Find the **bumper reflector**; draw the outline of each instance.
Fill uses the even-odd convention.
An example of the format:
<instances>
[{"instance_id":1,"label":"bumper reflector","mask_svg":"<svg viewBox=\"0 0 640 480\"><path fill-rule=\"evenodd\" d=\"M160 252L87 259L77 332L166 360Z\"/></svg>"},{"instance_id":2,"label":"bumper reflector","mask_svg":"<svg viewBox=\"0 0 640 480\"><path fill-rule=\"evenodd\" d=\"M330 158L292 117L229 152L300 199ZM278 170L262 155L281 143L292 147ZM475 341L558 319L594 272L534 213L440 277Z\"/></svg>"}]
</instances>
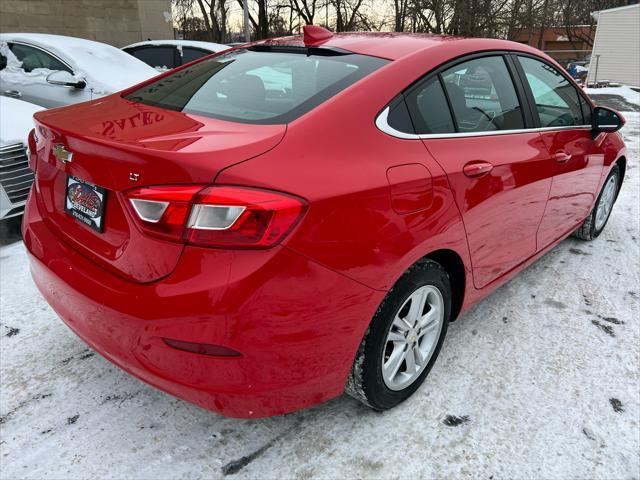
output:
<instances>
[{"instance_id":1,"label":"bumper reflector","mask_svg":"<svg viewBox=\"0 0 640 480\"><path fill-rule=\"evenodd\" d=\"M241 353L227 347L218 345L198 343L165 338L162 340L169 346L176 349L193 353L214 356L237 357L243 356Z\"/></svg>"}]
</instances>

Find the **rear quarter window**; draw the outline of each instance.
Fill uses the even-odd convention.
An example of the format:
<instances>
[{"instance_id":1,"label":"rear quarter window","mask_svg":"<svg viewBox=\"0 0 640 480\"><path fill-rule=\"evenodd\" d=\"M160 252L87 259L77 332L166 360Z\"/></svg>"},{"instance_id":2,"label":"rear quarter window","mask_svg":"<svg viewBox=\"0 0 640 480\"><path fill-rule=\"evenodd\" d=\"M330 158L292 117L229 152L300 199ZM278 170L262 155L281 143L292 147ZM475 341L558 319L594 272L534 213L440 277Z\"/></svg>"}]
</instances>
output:
<instances>
[{"instance_id":1,"label":"rear quarter window","mask_svg":"<svg viewBox=\"0 0 640 480\"><path fill-rule=\"evenodd\" d=\"M387 63L387 60L355 54L315 55L301 48L300 53L269 51L255 51L243 49L206 59L126 95L126 99L168 109L242 123L276 124L290 122Z\"/></svg>"}]
</instances>

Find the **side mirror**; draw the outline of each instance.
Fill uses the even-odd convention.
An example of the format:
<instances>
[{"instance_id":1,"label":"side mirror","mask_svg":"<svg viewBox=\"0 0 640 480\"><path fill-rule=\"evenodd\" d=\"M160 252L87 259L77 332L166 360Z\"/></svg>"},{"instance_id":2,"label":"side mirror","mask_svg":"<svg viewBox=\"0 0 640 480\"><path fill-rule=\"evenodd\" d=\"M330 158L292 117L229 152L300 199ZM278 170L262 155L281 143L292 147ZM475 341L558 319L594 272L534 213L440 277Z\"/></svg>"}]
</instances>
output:
<instances>
[{"instance_id":1,"label":"side mirror","mask_svg":"<svg viewBox=\"0 0 640 480\"><path fill-rule=\"evenodd\" d=\"M46 80L49 84L58 85L82 89L86 87L86 82L83 80L79 80L75 78L72 74L67 71L63 70L59 70L51 73L46 77Z\"/></svg>"},{"instance_id":2,"label":"side mirror","mask_svg":"<svg viewBox=\"0 0 640 480\"><path fill-rule=\"evenodd\" d=\"M625 124L625 120L622 115L615 111L606 107L595 107L593 111L593 125L592 125L594 132L598 133L603 132L609 133L617 131Z\"/></svg>"}]
</instances>

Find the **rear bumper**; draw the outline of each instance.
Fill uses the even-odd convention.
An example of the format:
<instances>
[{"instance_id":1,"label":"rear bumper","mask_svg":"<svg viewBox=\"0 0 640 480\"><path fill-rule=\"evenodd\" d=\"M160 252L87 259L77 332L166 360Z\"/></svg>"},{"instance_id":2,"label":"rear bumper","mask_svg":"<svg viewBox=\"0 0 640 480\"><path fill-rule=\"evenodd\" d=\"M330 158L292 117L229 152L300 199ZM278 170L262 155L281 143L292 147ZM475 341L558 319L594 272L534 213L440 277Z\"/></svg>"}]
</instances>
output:
<instances>
[{"instance_id":1,"label":"rear bumper","mask_svg":"<svg viewBox=\"0 0 640 480\"><path fill-rule=\"evenodd\" d=\"M23 225L24 240L29 252L32 275L43 296L67 325L98 353L136 377L171 394L227 416L244 418L277 415L309 406L340 395L360 340L384 293L370 289L283 247L262 251L231 251L195 248L186 248L175 271L165 279L146 284L129 282L99 267L61 241L43 221L34 202L28 202ZM227 346L242 353L242 357L215 357L177 350L165 345L163 338Z\"/></svg>"}]
</instances>

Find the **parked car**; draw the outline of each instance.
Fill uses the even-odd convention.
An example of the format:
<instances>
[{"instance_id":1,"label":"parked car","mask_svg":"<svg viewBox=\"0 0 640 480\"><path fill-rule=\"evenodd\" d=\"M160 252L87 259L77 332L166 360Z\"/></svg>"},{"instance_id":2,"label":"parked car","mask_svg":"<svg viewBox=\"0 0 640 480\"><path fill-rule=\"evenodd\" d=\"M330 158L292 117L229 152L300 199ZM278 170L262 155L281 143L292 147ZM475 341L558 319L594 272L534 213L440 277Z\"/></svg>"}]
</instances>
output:
<instances>
[{"instance_id":1,"label":"parked car","mask_svg":"<svg viewBox=\"0 0 640 480\"><path fill-rule=\"evenodd\" d=\"M584 83L588 75L588 64L586 61L576 62L569 62L566 67L568 73L581 87Z\"/></svg>"},{"instance_id":2,"label":"parked car","mask_svg":"<svg viewBox=\"0 0 640 480\"><path fill-rule=\"evenodd\" d=\"M158 74L156 70L116 48L106 44L78 38L55 35L24 33L2 33L0 39L0 94L20 99L49 108L87 101L113 93L146 80Z\"/></svg>"},{"instance_id":3,"label":"parked car","mask_svg":"<svg viewBox=\"0 0 640 480\"><path fill-rule=\"evenodd\" d=\"M22 215L30 188L33 182L33 175L28 166L27 138L30 130L34 127L33 114L43 109L41 107L22 101L0 96L0 220Z\"/></svg>"},{"instance_id":4,"label":"parked car","mask_svg":"<svg viewBox=\"0 0 640 480\"><path fill-rule=\"evenodd\" d=\"M103 100L36 114L37 138L30 138L38 186L28 202L23 232L35 282L61 319L97 352L139 378L181 398L229 416L254 417L280 414L316 404L346 392L378 411L394 407L417 390L435 363L450 322L571 234L588 241L604 230L624 177L627 153L618 130L625 122L618 113L595 105L554 60L532 47L503 40L393 34L332 34L318 27L305 27L305 36L274 39L210 57ZM466 97L464 75L485 71L497 98Z\"/></svg>"},{"instance_id":5,"label":"parked car","mask_svg":"<svg viewBox=\"0 0 640 480\"><path fill-rule=\"evenodd\" d=\"M155 40L136 43L126 46L121 49L159 71L165 71L182 65L211 54L220 52L231 48L226 45L211 42L180 40Z\"/></svg>"}]
</instances>

